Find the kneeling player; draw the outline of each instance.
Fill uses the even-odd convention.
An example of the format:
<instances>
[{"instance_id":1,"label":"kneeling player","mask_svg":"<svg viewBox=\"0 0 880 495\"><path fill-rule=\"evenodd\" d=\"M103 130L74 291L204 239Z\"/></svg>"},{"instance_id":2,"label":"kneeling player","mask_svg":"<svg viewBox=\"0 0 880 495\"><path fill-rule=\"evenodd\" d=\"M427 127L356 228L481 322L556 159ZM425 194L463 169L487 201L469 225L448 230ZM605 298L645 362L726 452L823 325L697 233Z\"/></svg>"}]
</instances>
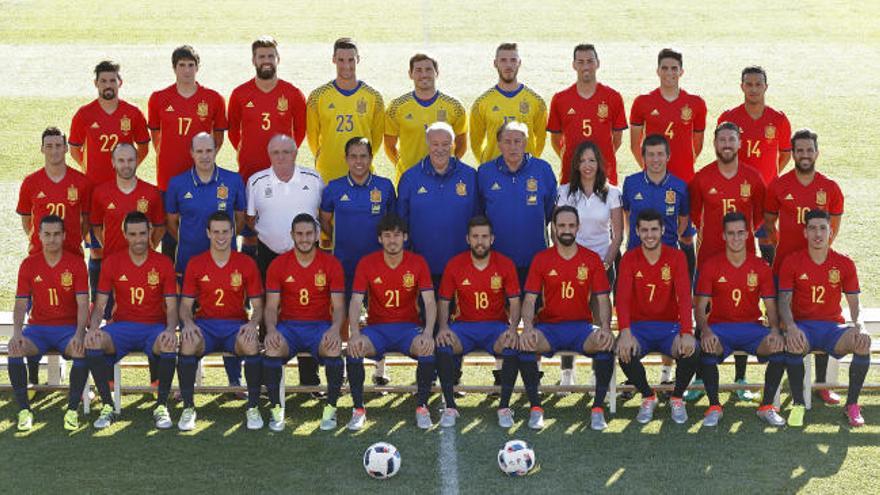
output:
<instances>
[{"instance_id":1,"label":"kneeling player","mask_svg":"<svg viewBox=\"0 0 880 495\"><path fill-rule=\"evenodd\" d=\"M740 212L730 212L723 217L723 236L726 251L709 259L700 267L696 295L696 321L701 334L703 380L710 405L703 422L703 426L716 426L723 415L718 393L719 383L718 364L735 351L742 351L758 356L760 361L769 361L765 371L763 399L757 415L770 425L781 426L785 424L774 408L773 401L785 370L784 341L778 327L775 286L770 267L760 258L747 252L746 243L751 238L746 217ZM770 328L765 327L759 320L762 314L760 304L763 299ZM711 313L706 314L711 302Z\"/></svg>"},{"instance_id":2,"label":"kneeling player","mask_svg":"<svg viewBox=\"0 0 880 495\"><path fill-rule=\"evenodd\" d=\"M83 342L88 314L88 274L82 258L63 250L65 235L63 220L55 215L47 215L40 220L38 234L43 250L26 258L20 266L13 317L13 334L9 343L8 360L8 370L15 397L20 409L18 416L18 430L23 431L32 429L33 419L27 391L27 370L23 357L43 355L50 350L61 352L69 359L73 359L73 365L70 371L70 387L67 412L64 417L64 427L68 430L75 430L79 427L77 409L88 377ZM30 302L31 308L28 324L24 326L24 320Z\"/></svg>"},{"instance_id":3,"label":"kneeling player","mask_svg":"<svg viewBox=\"0 0 880 495\"><path fill-rule=\"evenodd\" d=\"M857 401L870 365L871 340L859 317L859 283L855 266L851 259L830 248L831 220L830 214L822 210L811 210L805 214L805 231L808 247L785 258L780 271L779 286L779 304L780 320L785 332L786 342L793 352L803 355L812 351L822 351L838 359L847 354L854 354L849 369L849 381L845 411L850 425L856 427L864 426L864 421ZM803 390L804 366L802 357L789 361L788 371L794 403L788 421L789 426L802 426L804 411ZM844 324L840 304L842 295L845 295L852 323L851 327Z\"/></svg>"},{"instance_id":4,"label":"kneeling player","mask_svg":"<svg viewBox=\"0 0 880 495\"><path fill-rule=\"evenodd\" d=\"M86 337L87 361L103 403L99 417L94 423L95 428L102 429L110 426L115 419L113 400L109 384L112 363L118 361L131 352L136 351L159 356L159 381L157 403L153 416L157 429L167 429L173 425L166 405L174 374L177 352L176 330L178 323L176 280L174 269L169 258L150 249L150 222L144 213L130 212L123 221L123 231L129 248L109 256L103 263L98 288L98 294ZM115 302L111 323L99 328L111 292Z\"/></svg>"},{"instance_id":5,"label":"kneeling player","mask_svg":"<svg viewBox=\"0 0 880 495\"><path fill-rule=\"evenodd\" d=\"M434 342L430 329L434 328L436 317L436 306L431 275L426 261L419 255L403 249L407 238L407 225L397 214L388 214L377 224L377 233L382 250L366 255L357 265L349 309L350 340L348 348L347 369L354 409L348 428L352 430L360 430L366 421L363 397L364 370L363 357L381 359L386 352L397 352L406 354L418 360L416 375L418 389L416 419L418 427L424 429L430 428L432 423L427 405L435 369ZM366 295L368 302L368 325L359 329L359 311ZM420 295L424 305L424 326L420 320L417 303Z\"/></svg>"},{"instance_id":6,"label":"kneeling player","mask_svg":"<svg viewBox=\"0 0 880 495\"><path fill-rule=\"evenodd\" d=\"M256 263L251 256L232 250L233 224L227 213L220 211L210 215L206 231L211 244L208 251L192 258L186 268L180 306L180 318L182 322L178 376L184 408L177 426L181 431L189 431L195 429L196 413L194 402L194 387L199 360L206 354L216 352L232 353L245 360L245 372L248 388L248 420L256 409L260 393L261 373L258 326L262 316L262 283ZM248 320L246 308L249 302L253 315Z\"/></svg>"},{"instance_id":7,"label":"kneeling player","mask_svg":"<svg viewBox=\"0 0 880 495\"><path fill-rule=\"evenodd\" d=\"M621 367L629 380L644 397L636 420L642 424L650 422L658 402L656 395L649 385L641 358L651 352L659 352L676 360L675 387L670 399L672 420L680 424L687 422L687 411L682 397L699 364L699 353L693 333L691 287L685 255L679 250L662 244L663 227L661 214L654 209L640 211L636 221L636 232L642 244L630 250L623 256L620 266L616 296L617 312L620 331L617 343L617 352Z\"/></svg>"},{"instance_id":8,"label":"kneeling player","mask_svg":"<svg viewBox=\"0 0 880 495\"><path fill-rule=\"evenodd\" d=\"M579 217L576 209L570 206L561 206L553 213L553 224L556 235L556 245L536 254L531 264L526 282L522 313L523 332L520 338L519 368L531 407L528 426L533 429L542 429L544 421L538 389L537 353L549 356L558 351L571 351L585 354L593 359L596 376L596 391L591 412L591 429L603 431L607 426L604 416L604 402L613 371L613 335L610 330L611 310L609 297L610 287L602 260L596 253L577 244L576 237L579 226ZM512 427L512 414L507 407L513 383L502 367L502 374L506 379L503 385L499 423L503 427ZM592 296L598 300L599 327L593 326L590 302ZM543 296L543 305L536 316L536 302L539 294Z\"/></svg>"},{"instance_id":9,"label":"kneeling player","mask_svg":"<svg viewBox=\"0 0 880 495\"><path fill-rule=\"evenodd\" d=\"M486 352L513 361L509 370L516 378L516 358L517 328L520 318L520 288L516 268L510 259L491 249L494 239L491 222L484 216L476 216L469 221L467 240L470 250L459 254L450 260L445 269L439 291L439 312L440 328L435 340L437 348L437 365L446 407L439 425L446 427L454 427L458 414L453 390L456 377L456 362L464 355L478 348ZM454 297L457 311L453 322L449 322L451 301Z\"/></svg>"},{"instance_id":10,"label":"kneeling player","mask_svg":"<svg viewBox=\"0 0 880 495\"><path fill-rule=\"evenodd\" d=\"M340 330L344 322L344 278L341 263L333 256L317 249L318 235L317 221L310 215L304 213L296 216L292 221L291 232L295 248L273 260L267 272L267 295L265 315L266 334L265 343L266 350L263 366L263 377L272 405L269 427L274 431L282 431L284 424L284 405L279 393L282 364L298 353L307 352L324 365L328 385L327 404L324 409L320 427L323 431L336 428L336 407L343 379ZM255 430L263 426L258 413L253 424L249 413L248 427Z\"/></svg>"}]
</instances>

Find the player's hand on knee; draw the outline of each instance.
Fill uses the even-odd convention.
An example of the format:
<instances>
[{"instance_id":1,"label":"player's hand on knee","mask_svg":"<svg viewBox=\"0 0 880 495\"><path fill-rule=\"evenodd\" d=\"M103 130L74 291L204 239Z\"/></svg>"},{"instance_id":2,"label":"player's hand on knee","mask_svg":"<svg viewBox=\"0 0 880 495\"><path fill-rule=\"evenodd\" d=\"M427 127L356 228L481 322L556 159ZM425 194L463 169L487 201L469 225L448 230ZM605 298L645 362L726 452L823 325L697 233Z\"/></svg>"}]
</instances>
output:
<instances>
[{"instance_id":1,"label":"player's hand on knee","mask_svg":"<svg viewBox=\"0 0 880 495\"><path fill-rule=\"evenodd\" d=\"M92 329L86 334L85 343L87 349L103 349L104 332L100 329Z\"/></svg>"},{"instance_id":2,"label":"player's hand on knee","mask_svg":"<svg viewBox=\"0 0 880 495\"><path fill-rule=\"evenodd\" d=\"M439 330L435 340L437 346L452 346L454 342L453 333L449 327L444 325Z\"/></svg>"},{"instance_id":3,"label":"player's hand on knee","mask_svg":"<svg viewBox=\"0 0 880 495\"><path fill-rule=\"evenodd\" d=\"M871 340L869 335L864 330L859 333L855 335L855 344L854 349L856 353L861 354L866 354L870 352Z\"/></svg>"},{"instance_id":4,"label":"player's hand on knee","mask_svg":"<svg viewBox=\"0 0 880 495\"><path fill-rule=\"evenodd\" d=\"M159 336L159 342L161 347L168 352L171 352L171 349L175 349L178 343L176 333L171 329L165 329Z\"/></svg>"},{"instance_id":5,"label":"player's hand on knee","mask_svg":"<svg viewBox=\"0 0 880 495\"><path fill-rule=\"evenodd\" d=\"M613 349L614 345L614 337L611 331L606 329L600 329L595 332L595 343L598 350L603 352L607 352Z\"/></svg>"},{"instance_id":6,"label":"player's hand on knee","mask_svg":"<svg viewBox=\"0 0 880 495\"><path fill-rule=\"evenodd\" d=\"M332 328L324 333L320 346L330 353L338 353L341 348L341 339L338 331Z\"/></svg>"},{"instance_id":7,"label":"player's hand on knee","mask_svg":"<svg viewBox=\"0 0 880 495\"><path fill-rule=\"evenodd\" d=\"M355 358L360 358L364 357L365 350L366 346L362 336L351 337L347 350L350 357Z\"/></svg>"},{"instance_id":8,"label":"player's hand on knee","mask_svg":"<svg viewBox=\"0 0 880 495\"><path fill-rule=\"evenodd\" d=\"M24 339L21 335L17 337L13 337L9 342L8 353L11 355L19 355L22 353L24 346Z\"/></svg>"},{"instance_id":9,"label":"player's hand on knee","mask_svg":"<svg viewBox=\"0 0 880 495\"><path fill-rule=\"evenodd\" d=\"M620 360L624 363L629 363L632 357L639 353L639 346L638 342L629 331L622 331L617 340L616 352Z\"/></svg>"},{"instance_id":10,"label":"player's hand on knee","mask_svg":"<svg viewBox=\"0 0 880 495\"><path fill-rule=\"evenodd\" d=\"M783 352L785 347L784 343L784 339L782 335L777 331L771 331L767 338L768 349L771 354Z\"/></svg>"},{"instance_id":11,"label":"player's hand on knee","mask_svg":"<svg viewBox=\"0 0 880 495\"><path fill-rule=\"evenodd\" d=\"M434 340L427 331L423 331L421 334L414 339L413 344L415 348L416 354L419 356L426 356L434 354Z\"/></svg>"},{"instance_id":12,"label":"player's hand on knee","mask_svg":"<svg viewBox=\"0 0 880 495\"><path fill-rule=\"evenodd\" d=\"M525 329L519 337L520 350L525 351L531 352L535 351L538 341L538 335L537 330L530 327Z\"/></svg>"},{"instance_id":13,"label":"player's hand on knee","mask_svg":"<svg viewBox=\"0 0 880 495\"><path fill-rule=\"evenodd\" d=\"M695 352L696 348L696 340L692 334L682 334L679 338L678 348L677 353L679 358L687 358L691 356Z\"/></svg>"},{"instance_id":14,"label":"player's hand on knee","mask_svg":"<svg viewBox=\"0 0 880 495\"><path fill-rule=\"evenodd\" d=\"M85 335L77 333L72 339L70 343L70 348L73 354L77 356L85 356Z\"/></svg>"},{"instance_id":15,"label":"player's hand on knee","mask_svg":"<svg viewBox=\"0 0 880 495\"><path fill-rule=\"evenodd\" d=\"M800 329L794 326L792 328L788 329L785 335L785 345L788 352L802 355L808 353L808 342L804 333Z\"/></svg>"},{"instance_id":16,"label":"player's hand on knee","mask_svg":"<svg viewBox=\"0 0 880 495\"><path fill-rule=\"evenodd\" d=\"M702 335L700 344L703 351L709 354L721 354L721 347L720 342L716 335L710 332L704 331Z\"/></svg>"},{"instance_id":17,"label":"player's hand on knee","mask_svg":"<svg viewBox=\"0 0 880 495\"><path fill-rule=\"evenodd\" d=\"M195 344L201 336L201 333L198 327L194 325L186 325L181 333L181 342L188 344Z\"/></svg>"},{"instance_id":18,"label":"player's hand on knee","mask_svg":"<svg viewBox=\"0 0 880 495\"><path fill-rule=\"evenodd\" d=\"M510 328L502 333L499 338L502 348L517 349L518 333L516 328Z\"/></svg>"},{"instance_id":19,"label":"player's hand on knee","mask_svg":"<svg viewBox=\"0 0 880 495\"><path fill-rule=\"evenodd\" d=\"M270 349L275 350L281 347L282 336L277 330L268 332L266 336L264 341L266 349ZM251 335L246 335L242 337L248 344L250 339L255 338L255 336Z\"/></svg>"}]
</instances>

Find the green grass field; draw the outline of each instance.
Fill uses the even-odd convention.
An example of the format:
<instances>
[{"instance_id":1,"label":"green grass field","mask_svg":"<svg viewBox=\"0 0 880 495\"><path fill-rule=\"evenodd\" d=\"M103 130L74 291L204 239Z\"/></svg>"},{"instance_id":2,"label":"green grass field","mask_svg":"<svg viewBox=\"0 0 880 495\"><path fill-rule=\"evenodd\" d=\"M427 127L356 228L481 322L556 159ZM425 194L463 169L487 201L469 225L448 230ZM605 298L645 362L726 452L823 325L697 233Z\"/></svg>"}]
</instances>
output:
<instances>
[{"instance_id":1,"label":"green grass field","mask_svg":"<svg viewBox=\"0 0 880 495\"><path fill-rule=\"evenodd\" d=\"M427 50L440 57L440 88L468 105L497 79L491 64L494 46L501 41L519 40L523 62L519 78L548 99L573 81L569 50L578 42L596 42L601 60L600 80L620 90L628 108L636 95L656 88L655 55L665 45L679 48L685 53L683 87L706 98L711 124L722 110L740 104L739 73L745 65L761 64L769 71L768 104L786 112L795 128L808 126L820 133L819 169L842 183L847 211L836 247L854 257L859 268L865 307L880 304L880 265L872 262L876 243L871 216L880 182L873 152L879 148L880 68L880 33L875 22L878 1L835 5L811 0L788 5L750 0L737 3L645 2L533 2L527 8L513 2L350 1L334 2L184 3L165 0L132 3L84 1L71 4L44 1L0 0L0 199L0 234L5 240L0 255L0 309L10 312L17 268L26 242L14 209L21 178L40 166L39 133L47 124L67 128L77 107L95 98L91 70L105 56L121 61L125 83L120 95L144 108L149 93L173 82L169 54L177 44L192 43L202 55L201 82L225 95L253 74L248 43L265 32L280 40L280 75L307 92L333 77L329 46L337 36L353 35L363 46L359 76L391 99L411 89L405 65L412 52ZM0 396L0 475L12 492L286 492L313 490L327 492L448 491L451 481L438 466L444 432L418 432L412 423L413 399L403 395L372 399L369 428L356 436L342 430L328 435L316 430L321 404L298 397L288 399L288 428L282 435L244 430L242 402L201 395L199 430L190 434L154 431L150 421L151 400L126 396L123 421L101 434L89 428L68 436L60 427L64 399L60 394L45 395L36 408L38 428L26 436L14 432L15 405L7 393ZM880 447L880 396L867 393L862 401L869 426L857 431L846 428L841 408L816 406L804 431L764 429L754 416L754 406L731 402L719 431L703 431L697 422L706 404L704 399L683 428L669 422L666 407L658 409L659 420L645 427L635 423L636 401L625 403L607 432L598 435L585 424L587 404L581 395L548 399L548 428L536 434L521 422L527 408L518 402L519 424L509 434L496 428L493 403L476 394L465 399L455 444L458 490L471 493L574 491L685 492L878 492L880 479L875 466ZM505 479L495 467L495 453L505 440L516 436L535 443L541 470L526 479ZM384 483L368 479L359 464L363 448L381 439L399 446L405 459L399 477ZM617 154L624 174L637 169L625 145ZM219 164L235 169L233 155L228 145L221 150ZM486 382L488 370L468 370L469 383ZM142 176L155 177L153 152L142 168ZM397 383L412 381L411 370L394 370ZM312 152L304 145L297 161L312 166ZM392 169L382 153L375 164L386 176ZM699 165L713 160L708 138ZM548 146L544 155L556 168L560 163ZM347 420L348 397L341 403L341 422ZM758 382L763 368L754 366L749 377ZM880 381L877 370L867 380Z\"/></svg>"}]
</instances>

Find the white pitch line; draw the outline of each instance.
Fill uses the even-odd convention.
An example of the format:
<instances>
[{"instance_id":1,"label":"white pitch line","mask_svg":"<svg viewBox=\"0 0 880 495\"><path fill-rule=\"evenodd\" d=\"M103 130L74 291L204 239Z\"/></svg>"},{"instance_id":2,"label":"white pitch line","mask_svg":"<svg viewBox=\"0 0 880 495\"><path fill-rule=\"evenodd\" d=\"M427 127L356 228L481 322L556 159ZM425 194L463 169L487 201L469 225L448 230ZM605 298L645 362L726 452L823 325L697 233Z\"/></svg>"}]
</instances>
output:
<instances>
[{"instance_id":1,"label":"white pitch line","mask_svg":"<svg viewBox=\"0 0 880 495\"><path fill-rule=\"evenodd\" d=\"M439 446L439 463L441 482L441 494L446 495L455 495L459 494L459 485L456 440L456 428L443 428L440 433L441 439Z\"/></svg>"}]
</instances>

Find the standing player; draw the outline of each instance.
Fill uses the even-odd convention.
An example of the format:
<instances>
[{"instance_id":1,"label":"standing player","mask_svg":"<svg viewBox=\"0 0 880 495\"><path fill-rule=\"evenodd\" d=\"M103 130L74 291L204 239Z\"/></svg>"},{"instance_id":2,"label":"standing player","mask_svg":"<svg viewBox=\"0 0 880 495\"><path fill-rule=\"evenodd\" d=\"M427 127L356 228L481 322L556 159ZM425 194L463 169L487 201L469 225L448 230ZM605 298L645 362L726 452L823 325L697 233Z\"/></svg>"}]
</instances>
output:
<instances>
[{"instance_id":1,"label":"standing player","mask_svg":"<svg viewBox=\"0 0 880 495\"><path fill-rule=\"evenodd\" d=\"M350 138L357 136L367 136L374 149L382 142L384 131L384 103L380 93L362 81L357 79L356 68L360 60L357 46L351 38L339 38L334 43L332 60L337 69L335 79L315 89L309 96L307 104L308 111L307 132L309 145L316 158L316 168L323 178L325 183L344 175L347 171L344 165L344 145Z\"/></svg>"},{"instance_id":2,"label":"standing player","mask_svg":"<svg viewBox=\"0 0 880 495\"><path fill-rule=\"evenodd\" d=\"M560 184L568 183L573 151L583 141L591 141L597 144L605 162L606 177L613 186L618 184L616 153L622 142L622 133L627 127L626 113L622 97L619 92L597 81L596 73L600 66L599 58L595 46L591 44L579 44L574 49L572 67L578 76L576 82L568 88L555 94L551 101L547 130L551 136L551 146L562 160Z\"/></svg>"},{"instance_id":3,"label":"standing player","mask_svg":"<svg viewBox=\"0 0 880 495\"><path fill-rule=\"evenodd\" d=\"M779 274L779 298L780 320L786 332L786 341L792 343L792 351L802 355L819 349L839 359L848 354L853 354L850 368L845 413L851 426L859 427L865 424L858 401L859 395L870 365L871 340L860 318L859 283L855 265L850 258L831 249L832 217L826 210L814 209L806 213L804 235L809 247L786 257ZM794 389L793 405L788 421L789 426L802 426L804 411L802 388L799 397ZM803 359L789 360L789 383L798 384L803 382L804 368ZM840 304L845 295L852 325L844 325ZM798 155L798 144L794 144L795 155Z\"/></svg>"},{"instance_id":4,"label":"standing player","mask_svg":"<svg viewBox=\"0 0 880 495\"><path fill-rule=\"evenodd\" d=\"M786 424L773 407L773 401L785 370L784 341L778 325L775 285L769 265L747 249L747 240L751 239L750 220L742 211L733 211L723 215L724 254L716 254L701 265L696 290L696 324L701 333L702 363L702 374L710 404L703 422L703 426L717 426L723 414L718 392L718 364L734 351L744 351L757 356L762 361L770 360L765 370L763 400L757 415L773 427ZM765 307L769 329L760 322L762 301Z\"/></svg>"},{"instance_id":5,"label":"standing player","mask_svg":"<svg viewBox=\"0 0 880 495\"><path fill-rule=\"evenodd\" d=\"M577 210L570 206L560 206L552 215L557 244L537 254L530 268L526 283L522 310L523 330L520 340L519 368L531 405L529 427L533 429L543 428L544 420L538 392L538 370L535 353L549 355L559 351L571 351L583 353L593 358L596 375L596 388L591 414L591 429L602 430L608 427L604 417L604 400L612 377L614 362L613 350L614 338L610 328L611 316L610 289L604 265L598 255L576 243L579 221ZM512 385L508 374L502 391L502 403L499 412L499 424L503 427L512 427L512 414L507 405ZM593 326L590 305L592 295L597 297L599 312L598 326ZM538 295L543 297L543 306L536 312Z\"/></svg>"},{"instance_id":6,"label":"standing player","mask_svg":"<svg viewBox=\"0 0 880 495\"><path fill-rule=\"evenodd\" d=\"M26 258L19 269L13 318L13 334L9 342L8 369L10 380L19 409L17 427L19 431L30 430L34 421L27 392L27 371L23 357L41 355L51 350L60 352L73 361L69 376L70 386L67 412L64 417L65 430L76 430L79 426L77 411L88 376L83 343L88 315L88 275L81 256L64 250L65 231L63 220L58 215L51 214L41 217L38 229L41 242L41 251ZM29 324L24 324L25 316L30 306Z\"/></svg>"},{"instance_id":7,"label":"standing player","mask_svg":"<svg viewBox=\"0 0 880 495\"><path fill-rule=\"evenodd\" d=\"M500 155L497 140L497 131L508 121L517 120L526 124L529 129L529 138L525 151L537 157L541 157L546 139L547 115L546 103L536 92L518 81L517 76L521 64L516 43L502 43L497 48L493 64L498 74L498 81L496 85L485 92L475 100L471 108L469 124L469 135L471 150L479 163L485 163Z\"/></svg>"},{"instance_id":8,"label":"standing player","mask_svg":"<svg viewBox=\"0 0 880 495\"><path fill-rule=\"evenodd\" d=\"M444 427L454 427L458 415L453 388L456 377L456 361L477 348L499 357L503 356L504 364L501 368L515 381L518 363L516 347L518 340L517 329L520 319L520 285L514 264L509 258L491 249L495 238L490 220L484 216L475 216L469 221L467 240L470 249L452 258L445 269L439 291L439 331L435 339L437 350L437 366L445 403L445 408L439 424ZM456 314L451 314L451 303L455 299Z\"/></svg>"},{"instance_id":9,"label":"standing player","mask_svg":"<svg viewBox=\"0 0 880 495\"><path fill-rule=\"evenodd\" d=\"M267 297L265 315L266 334L265 341L266 352L263 369L263 381L267 388L272 406L269 426L272 431L282 431L284 424L284 398L278 394L283 363L301 352L309 352L314 359L324 362L328 386L328 394L320 425L321 430L336 429L336 407L343 379L340 330L345 320L343 271L338 259L317 248L319 235L317 222L310 214L300 213L292 220L290 235L294 242L294 249L276 258L269 267L266 281ZM248 429L262 428L262 420L257 409L248 409Z\"/></svg>"},{"instance_id":10,"label":"standing player","mask_svg":"<svg viewBox=\"0 0 880 495\"><path fill-rule=\"evenodd\" d=\"M381 219L376 231L383 249L365 257L358 263L348 312L350 337L346 362L354 409L348 428L353 431L362 429L366 419L363 397L363 384L365 376L363 357L381 359L386 352L404 353L418 360L416 378L418 387L416 417L418 428L429 429L432 423L427 404L435 369L434 342L432 333L436 320L436 306L429 268L424 258L404 249L407 238L407 224L399 217L392 213ZM359 311L366 296L368 303L368 325L360 330ZM417 301L420 297L424 306L424 322L420 320Z\"/></svg>"},{"instance_id":11,"label":"standing player","mask_svg":"<svg viewBox=\"0 0 880 495\"><path fill-rule=\"evenodd\" d=\"M407 170L419 162L429 151L424 138L425 129L432 123L441 121L449 123L453 128L456 135L454 155L460 159L467 150L467 122L465 109L459 100L436 90L436 79L439 74L437 60L420 52L409 59L409 76L414 82L414 91L403 95L393 100L389 106L385 115L384 142L385 151L391 161L396 167L395 182L399 182L401 175Z\"/></svg>"},{"instance_id":12,"label":"standing player","mask_svg":"<svg viewBox=\"0 0 880 495\"><path fill-rule=\"evenodd\" d=\"M261 363L258 327L262 317L262 280L253 258L232 249L233 222L225 212L216 212L209 217L206 231L211 243L210 250L192 258L186 269L180 303L180 317L182 324L178 376L184 408L177 426L181 431L189 431L195 429L196 415L194 400L194 386L199 360L206 354L216 352L232 353L245 360L245 372L248 388L248 422L259 401L261 378ZM250 319L247 315L248 305L252 311Z\"/></svg>"},{"instance_id":13,"label":"standing player","mask_svg":"<svg viewBox=\"0 0 880 495\"><path fill-rule=\"evenodd\" d=\"M664 229L662 215L654 210L642 210L636 221L637 234L641 241L640 246L630 250L622 257L616 291L617 312L620 331L616 348L621 367L629 380L641 394L643 398L636 420L643 424L650 422L658 402L656 395L649 385L641 358L651 352L659 352L676 360L675 387L670 399L672 420L680 425L687 421L686 405L682 397L699 364L699 352L693 334L691 286L684 253L661 243Z\"/></svg>"},{"instance_id":14,"label":"standing player","mask_svg":"<svg viewBox=\"0 0 880 495\"><path fill-rule=\"evenodd\" d=\"M816 171L815 166L819 154L817 134L808 129L801 129L794 133L791 142L793 152L795 169L775 179L768 187L764 208L765 224L769 241L776 246L776 253L773 265L774 273L778 276L782 265L787 256L808 246L802 233L805 223L805 215L808 211L817 210L827 211L830 215L831 229L829 244L833 242L839 231L844 208L844 198L840 188L836 182ZM825 382L827 369L828 354L815 355L816 382ZM823 389L817 393L825 403L830 405L839 404L840 398L837 393L829 389Z\"/></svg>"},{"instance_id":15,"label":"standing player","mask_svg":"<svg viewBox=\"0 0 880 495\"><path fill-rule=\"evenodd\" d=\"M108 427L116 418L109 383L112 365L107 356L117 362L132 351L159 356L159 381L157 402L153 414L156 428L169 429L172 423L166 404L172 383L177 353L176 329L178 324L176 279L173 267L168 257L149 249L150 231L149 219L143 213L135 211L128 214L123 221L123 231L129 246L126 251L113 254L106 261L101 273L97 297L85 342L88 366L104 404L93 427L100 429ZM110 293L115 301L111 324L99 328Z\"/></svg>"}]
</instances>

